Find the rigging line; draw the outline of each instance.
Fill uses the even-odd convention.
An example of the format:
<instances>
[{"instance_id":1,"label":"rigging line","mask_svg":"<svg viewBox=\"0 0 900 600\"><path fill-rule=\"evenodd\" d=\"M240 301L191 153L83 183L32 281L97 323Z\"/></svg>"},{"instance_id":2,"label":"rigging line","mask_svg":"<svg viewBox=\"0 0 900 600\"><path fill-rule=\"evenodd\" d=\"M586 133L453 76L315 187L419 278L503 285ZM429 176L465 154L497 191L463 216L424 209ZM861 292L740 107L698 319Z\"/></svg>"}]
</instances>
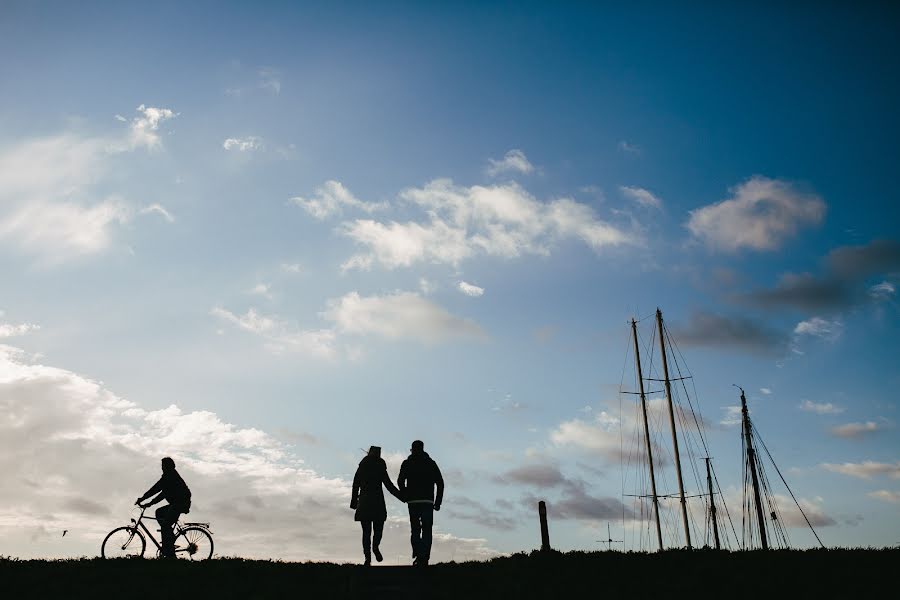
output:
<instances>
[{"instance_id":1,"label":"rigging line","mask_svg":"<svg viewBox=\"0 0 900 600\"><path fill-rule=\"evenodd\" d=\"M683 375L680 366L681 362L685 362L685 370L689 373L689 378L694 379L688 367L683 355L671 335L667 326L664 323L664 332L669 342L670 348L675 348L676 352L673 355L673 360L677 369L679 376ZM695 410L690 396L687 391L684 381L685 377L680 377L684 391L691 409L692 415L700 437L706 455L709 456L709 452L703 431L697 419L697 415L700 414L700 421L704 421L699 409L699 399L698 402L698 408ZM681 356L682 361L679 361L677 356Z\"/></svg>"},{"instance_id":2,"label":"rigging line","mask_svg":"<svg viewBox=\"0 0 900 600\"><path fill-rule=\"evenodd\" d=\"M777 473L781 479L804 518L807 524L822 548L824 549L825 547L802 508L774 460L765 443L761 438L757 430L756 437L761 444L767 455L775 468Z\"/></svg>"},{"instance_id":3,"label":"rigging line","mask_svg":"<svg viewBox=\"0 0 900 600\"><path fill-rule=\"evenodd\" d=\"M619 427L620 449L620 457L624 457L623 420L623 413L622 408L623 404L621 392L627 366L629 353L629 344L626 336L625 353L620 380L619 409ZM625 488L625 471L623 463L620 458L620 467L621 493L624 494ZM622 523L624 532L625 520L625 505L622 501Z\"/></svg>"},{"instance_id":4,"label":"rigging line","mask_svg":"<svg viewBox=\"0 0 900 600\"><path fill-rule=\"evenodd\" d=\"M715 468L711 466L712 474L716 485L722 498L722 503L725 509L726 514L731 528L734 533L735 540L735 544L737 544L738 540L734 525L730 516L725 499L724 495L718 481L716 473Z\"/></svg>"}]
</instances>

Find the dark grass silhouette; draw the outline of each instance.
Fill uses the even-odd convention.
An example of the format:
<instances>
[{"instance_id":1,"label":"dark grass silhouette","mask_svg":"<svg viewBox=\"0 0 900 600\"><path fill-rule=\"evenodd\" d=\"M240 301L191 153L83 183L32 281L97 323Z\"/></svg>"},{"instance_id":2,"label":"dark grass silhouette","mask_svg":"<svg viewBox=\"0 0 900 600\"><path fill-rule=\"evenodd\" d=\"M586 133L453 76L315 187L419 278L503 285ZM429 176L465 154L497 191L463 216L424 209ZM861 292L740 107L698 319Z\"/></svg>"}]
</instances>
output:
<instances>
[{"instance_id":1,"label":"dark grass silhouette","mask_svg":"<svg viewBox=\"0 0 900 600\"><path fill-rule=\"evenodd\" d=\"M295 563L233 559L216 559L199 563L139 559L34 561L0 559L0 580L6 597L63 598L132 597L242 599L294 597L340 599L373 598L485 599L578 598L698 598L856 598L885 594L894 587L895 571L900 561L900 548L884 549L850 549L729 553L703 550L665 552L658 554L602 552L542 552L522 553L485 562L435 564L427 569L408 567L366 567L325 563Z\"/></svg>"}]
</instances>

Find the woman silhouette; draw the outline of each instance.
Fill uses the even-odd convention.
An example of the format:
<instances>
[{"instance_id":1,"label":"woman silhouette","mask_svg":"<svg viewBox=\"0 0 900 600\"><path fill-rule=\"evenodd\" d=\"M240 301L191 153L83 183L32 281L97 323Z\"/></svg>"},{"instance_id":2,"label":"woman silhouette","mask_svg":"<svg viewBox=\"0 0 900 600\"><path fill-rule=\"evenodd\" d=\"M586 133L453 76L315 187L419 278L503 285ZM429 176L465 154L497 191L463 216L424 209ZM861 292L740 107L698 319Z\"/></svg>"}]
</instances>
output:
<instances>
[{"instance_id":1,"label":"woman silhouette","mask_svg":"<svg viewBox=\"0 0 900 600\"><path fill-rule=\"evenodd\" d=\"M399 491L389 478L385 461L381 457L381 448L373 445L361 461L355 474L352 487L352 496L350 508L355 509L355 520L360 522L362 529L362 543L366 565L371 565L371 552L380 563L383 559L379 547L387 514L382 484L397 498L402 501Z\"/></svg>"}]
</instances>

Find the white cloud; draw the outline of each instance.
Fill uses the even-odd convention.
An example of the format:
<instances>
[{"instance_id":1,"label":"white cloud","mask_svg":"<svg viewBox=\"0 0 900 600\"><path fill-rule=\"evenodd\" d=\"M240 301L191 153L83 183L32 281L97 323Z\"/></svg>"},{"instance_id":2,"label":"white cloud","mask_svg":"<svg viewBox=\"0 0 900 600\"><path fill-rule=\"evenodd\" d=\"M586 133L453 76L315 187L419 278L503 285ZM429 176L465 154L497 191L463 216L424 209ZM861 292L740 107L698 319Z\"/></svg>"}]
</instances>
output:
<instances>
[{"instance_id":1,"label":"white cloud","mask_svg":"<svg viewBox=\"0 0 900 600\"><path fill-rule=\"evenodd\" d=\"M507 172L515 172L523 174L530 174L535 170L534 166L530 163L523 151L516 149L512 149L506 153L502 159L489 159L489 165L487 169L487 173L492 176Z\"/></svg>"},{"instance_id":2,"label":"white cloud","mask_svg":"<svg viewBox=\"0 0 900 600\"><path fill-rule=\"evenodd\" d=\"M303 269L301 263L283 263L279 266L283 272L293 274L297 274L301 273Z\"/></svg>"},{"instance_id":3,"label":"white cloud","mask_svg":"<svg viewBox=\"0 0 900 600\"><path fill-rule=\"evenodd\" d=\"M620 186L619 189L623 195L641 206L658 209L662 209L662 201L648 190L638 187Z\"/></svg>"},{"instance_id":4,"label":"white cloud","mask_svg":"<svg viewBox=\"0 0 900 600\"><path fill-rule=\"evenodd\" d=\"M337 353L335 346L336 337L335 332L329 329L309 330L298 329L291 326L280 318L260 314L252 307L243 315L236 314L221 307L214 307L210 314L235 326L244 331L259 336L265 340L267 348L274 353L279 353L293 352L317 358L328 359L334 358Z\"/></svg>"},{"instance_id":5,"label":"white cloud","mask_svg":"<svg viewBox=\"0 0 900 600\"><path fill-rule=\"evenodd\" d=\"M840 337L843 331L843 323L839 320L829 320L819 317L812 317L811 319L805 320L798 323L794 329L794 334L798 336L809 336L818 337L827 341L835 341Z\"/></svg>"},{"instance_id":6,"label":"white cloud","mask_svg":"<svg viewBox=\"0 0 900 600\"><path fill-rule=\"evenodd\" d=\"M156 203L143 207L137 212L142 215L151 214L158 214L166 221L172 224L175 220L174 216L163 206L157 203Z\"/></svg>"},{"instance_id":7,"label":"white cloud","mask_svg":"<svg viewBox=\"0 0 900 600\"><path fill-rule=\"evenodd\" d=\"M375 262L389 269L408 266L421 262L456 265L478 254L513 259L526 254L548 255L555 243L565 239L579 239L597 251L611 246L636 245L641 241L637 234L625 231L596 217L591 207L565 198L542 204L516 183L487 186L460 187L447 179L437 179L422 188L408 189L401 193L401 199L423 210L428 218L425 222L383 223L366 219L342 224L341 232L369 251L352 257L343 266L344 270L355 268L369 269Z\"/></svg>"},{"instance_id":8,"label":"white cloud","mask_svg":"<svg viewBox=\"0 0 900 600\"><path fill-rule=\"evenodd\" d=\"M281 80L281 75L279 70L269 67L263 67L258 70L259 83L259 87L275 95L281 94L280 93L282 85Z\"/></svg>"},{"instance_id":9,"label":"white cloud","mask_svg":"<svg viewBox=\"0 0 900 600\"><path fill-rule=\"evenodd\" d=\"M360 561L358 529L348 508L351 484L345 479L321 476L290 449L265 431L236 426L205 410L186 412L174 405L158 410L147 410L112 393L101 384L64 369L23 363L17 350L0 345L0 463L5 485L0 486L0 555L32 558L96 556L105 533L128 520L134 499L159 478L159 458L169 454L194 494L189 520L212 521L218 555L295 560ZM444 531L435 536L434 559L445 561L455 554L485 559L495 554L482 539L460 538ZM388 501L389 519L382 549L387 556L409 555L403 505Z\"/></svg>"},{"instance_id":10,"label":"white cloud","mask_svg":"<svg viewBox=\"0 0 900 600\"><path fill-rule=\"evenodd\" d=\"M802 226L819 224L822 220L826 209L825 204L819 196L802 192L789 182L760 176L754 176L731 190L732 196L726 200L691 211L687 226L693 236L713 248L732 252L746 247L755 250L773 250L778 248Z\"/></svg>"},{"instance_id":11,"label":"white cloud","mask_svg":"<svg viewBox=\"0 0 900 600\"><path fill-rule=\"evenodd\" d=\"M821 466L827 470L845 475L863 479L870 479L877 476L885 475L893 479L900 479L900 462L890 463L885 463L873 461L865 461L861 463L851 463L849 462L840 464L824 463Z\"/></svg>"},{"instance_id":12,"label":"white cloud","mask_svg":"<svg viewBox=\"0 0 900 600\"><path fill-rule=\"evenodd\" d=\"M340 298L329 301L323 317L334 323L336 330L343 334L362 335L374 334L389 339L411 339L426 343L434 343L453 339L466 338L479 339L487 336L480 326L471 320L452 315L441 307L413 292L398 292L382 296L361 296L356 292L351 292Z\"/></svg>"},{"instance_id":13,"label":"white cloud","mask_svg":"<svg viewBox=\"0 0 900 600\"><path fill-rule=\"evenodd\" d=\"M23 336L33 331L39 330L41 326L31 323L25 323L15 324L0 322L0 339ZM0 311L0 317L3 317L3 311Z\"/></svg>"},{"instance_id":14,"label":"white cloud","mask_svg":"<svg viewBox=\"0 0 900 600\"><path fill-rule=\"evenodd\" d=\"M844 412L844 408L835 405L831 403L816 403L806 399L799 406L800 409L807 412L812 412L820 415L833 414L838 414Z\"/></svg>"},{"instance_id":15,"label":"white cloud","mask_svg":"<svg viewBox=\"0 0 900 600\"><path fill-rule=\"evenodd\" d=\"M291 198L291 202L301 207L318 220L322 220L333 215L340 214L345 206L361 210L367 213L371 213L386 208L386 203L372 203L359 200L340 182L333 180L328 180L314 191L313 196L309 198L299 197Z\"/></svg>"},{"instance_id":16,"label":"white cloud","mask_svg":"<svg viewBox=\"0 0 900 600\"><path fill-rule=\"evenodd\" d=\"M92 187L105 182L111 168L110 161L112 156L141 147L154 148L159 146L159 123L175 116L171 110L140 106L140 115L131 122L128 132L112 137L87 137L69 133L53 136L25 140L0 149L0 240L13 244L20 250L36 256L45 264L56 264L103 251L110 247L116 227L130 221L137 215L155 212L169 220L173 217L159 204L138 208L114 195L104 193L100 199Z\"/></svg>"},{"instance_id":17,"label":"white cloud","mask_svg":"<svg viewBox=\"0 0 900 600\"><path fill-rule=\"evenodd\" d=\"M725 406L721 408L725 411L725 413L719 423L724 426L733 426L740 425L742 421L742 411L740 406Z\"/></svg>"},{"instance_id":18,"label":"white cloud","mask_svg":"<svg viewBox=\"0 0 900 600\"><path fill-rule=\"evenodd\" d=\"M460 281L458 284L458 289L464 294L471 297L481 297L484 293L484 289L476 285L468 283L464 281Z\"/></svg>"},{"instance_id":19,"label":"white cloud","mask_svg":"<svg viewBox=\"0 0 900 600\"><path fill-rule=\"evenodd\" d=\"M255 136L247 136L243 138L227 138L223 143L223 148L226 150L235 150L243 152L258 150L262 148L262 139Z\"/></svg>"},{"instance_id":20,"label":"white cloud","mask_svg":"<svg viewBox=\"0 0 900 600\"><path fill-rule=\"evenodd\" d=\"M900 503L900 491L886 490L879 490L868 493L868 496L873 498L887 502L894 503Z\"/></svg>"},{"instance_id":21,"label":"white cloud","mask_svg":"<svg viewBox=\"0 0 900 600\"><path fill-rule=\"evenodd\" d=\"M248 294L261 296L268 299L272 299L271 286L265 283L258 283L247 291Z\"/></svg>"},{"instance_id":22,"label":"white cloud","mask_svg":"<svg viewBox=\"0 0 900 600\"><path fill-rule=\"evenodd\" d=\"M869 295L873 298L880 300L885 300L895 295L896 289L892 283L885 281L879 283L874 285L869 288Z\"/></svg>"},{"instance_id":23,"label":"white cloud","mask_svg":"<svg viewBox=\"0 0 900 600\"><path fill-rule=\"evenodd\" d=\"M159 126L161 123L174 118L179 115L170 109L152 107L142 104L136 109L140 115L132 119L130 126L130 135L129 140L132 148L143 146L149 149L154 149L160 147Z\"/></svg>"},{"instance_id":24,"label":"white cloud","mask_svg":"<svg viewBox=\"0 0 900 600\"><path fill-rule=\"evenodd\" d=\"M128 222L131 213L120 200L110 199L88 206L67 202L49 202L33 201L22 205L14 212L0 219L0 238L12 241L28 253L42 255L46 264L56 264L81 256L96 253L106 249L111 243L113 225Z\"/></svg>"},{"instance_id":25,"label":"white cloud","mask_svg":"<svg viewBox=\"0 0 900 600\"><path fill-rule=\"evenodd\" d=\"M763 387L764 388L760 388L760 392L765 395L771 395L772 393L771 389Z\"/></svg>"},{"instance_id":26,"label":"white cloud","mask_svg":"<svg viewBox=\"0 0 900 600\"><path fill-rule=\"evenodd\" d=\"M831 428L831 433L836 436L846 438L859 438L872 433L883 430L885 427L883 424L871 421L866 422L848 423Z\"/></svg>"}]
</instances>

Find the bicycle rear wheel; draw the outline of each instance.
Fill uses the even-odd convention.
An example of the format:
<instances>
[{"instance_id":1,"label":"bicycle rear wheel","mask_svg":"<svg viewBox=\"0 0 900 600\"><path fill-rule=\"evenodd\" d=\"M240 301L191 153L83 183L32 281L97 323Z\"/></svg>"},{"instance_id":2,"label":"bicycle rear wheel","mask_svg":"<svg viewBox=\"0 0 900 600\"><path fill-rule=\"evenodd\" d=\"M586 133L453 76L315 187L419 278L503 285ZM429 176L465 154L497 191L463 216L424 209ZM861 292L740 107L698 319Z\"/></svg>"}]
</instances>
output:
<instances>
[{"instance_id":1,"label":"bicycle rear wheel","mask_svg":"<svg viewBox=\"0 0 900 600\"><path fill-rule=\"evenodd\" d=\"M176 551L176 556L181 559L196 561L208 560L212 557L214 546L212 538L209 532L205 529L201 527L186 527L181 530L175 541Z\"/></svg>"},{"instance_id":2,"label":"bicycle rear wheel","mask_svg":"<svg viewBox=\"0 0 900 600\"><path fill-rule=\"evenodd\" d=\"M113 530L107 535L102 544L101 549L101 557L106 558L125 558L142 557L146 549L146 541L143 535L136 527L124 526Z\"/></svg>"}]
</instances>

